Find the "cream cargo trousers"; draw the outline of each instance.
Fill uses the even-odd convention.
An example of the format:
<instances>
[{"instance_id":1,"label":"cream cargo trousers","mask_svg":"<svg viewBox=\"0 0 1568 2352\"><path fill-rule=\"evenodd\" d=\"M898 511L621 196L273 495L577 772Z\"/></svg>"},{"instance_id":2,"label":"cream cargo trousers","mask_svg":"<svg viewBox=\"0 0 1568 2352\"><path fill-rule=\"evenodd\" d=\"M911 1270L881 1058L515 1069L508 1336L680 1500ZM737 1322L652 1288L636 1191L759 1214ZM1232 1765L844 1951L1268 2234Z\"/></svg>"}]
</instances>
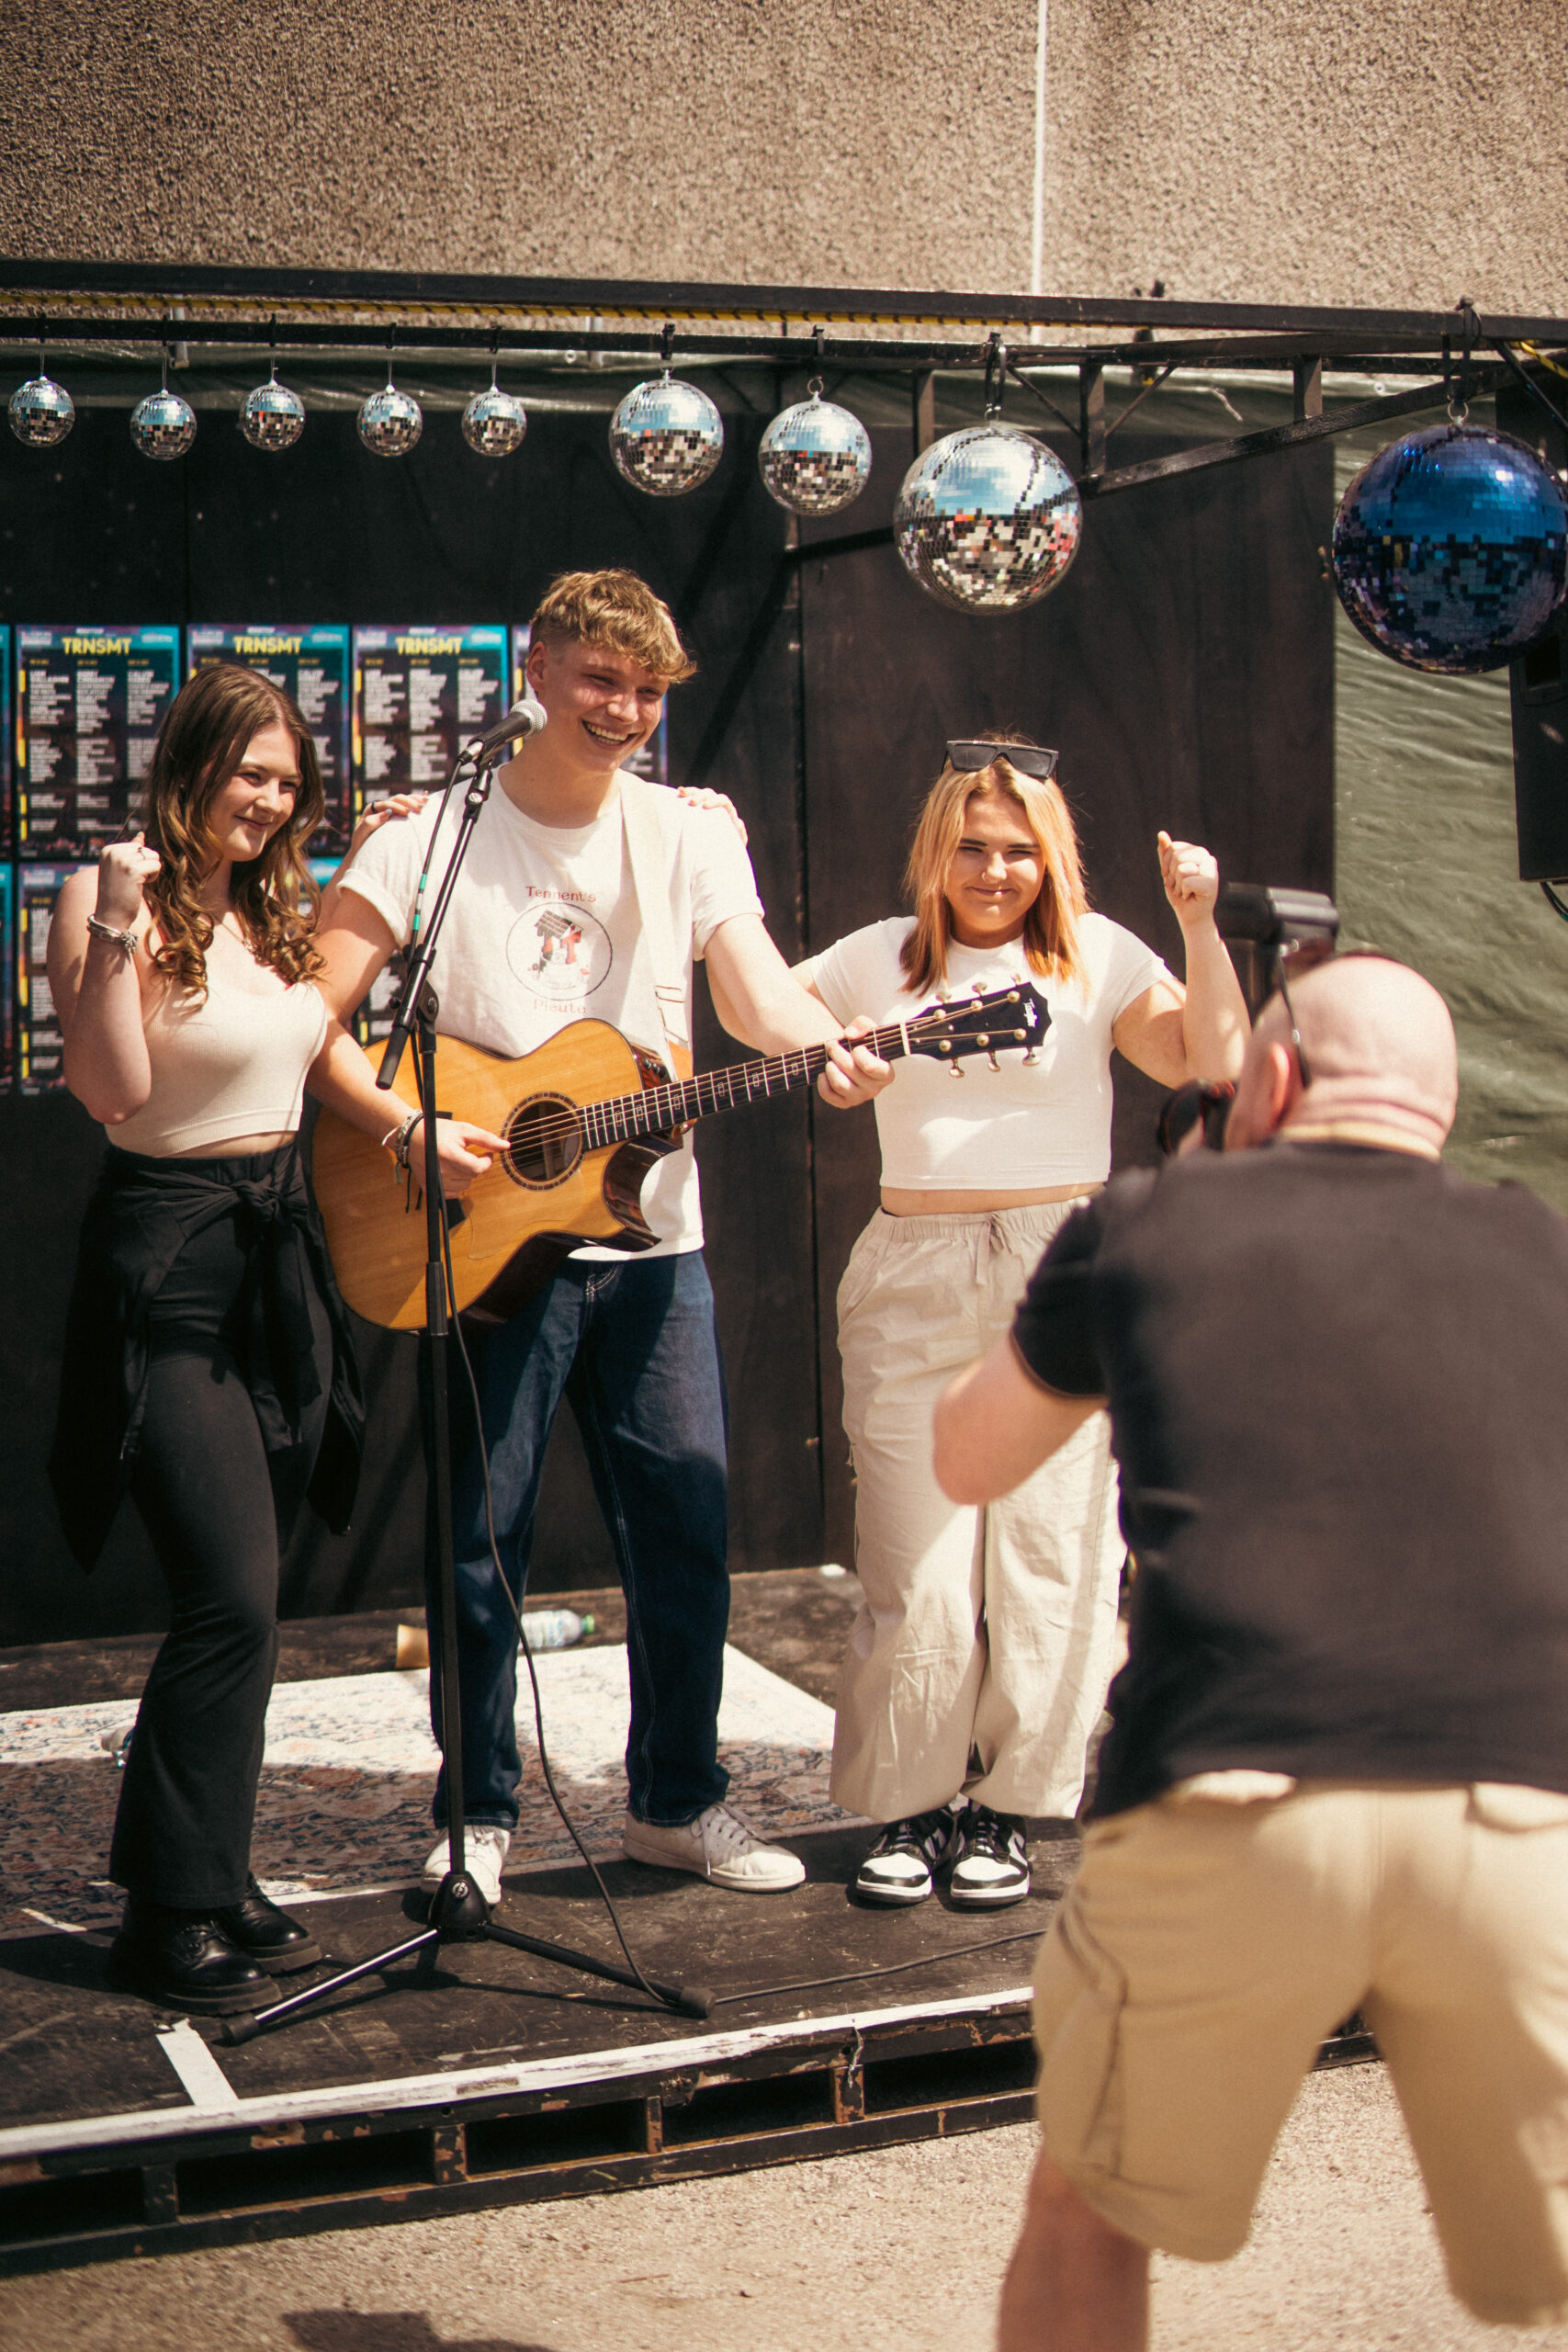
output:
<instances>
[{"instance_id":1,"label":"cream cargo trousers","mask_svg":"<svg viewBox=\"0 0 1568 2352\"><path fill-rule=\"evenodd\" d=\"M1100 1715L1112 1666L1122 1545L1106 1415L1097 1413L1055 1456L1010 1496L981 1509L949 1502L931 1471L933 1407L947 1381L1007 1331L1034 1266L1076 1202L976 1215L897 1218L878 1211L858 1240L838 1294L846 1421L856 1481L856 1567L865 1593L840 1678L831 1791L838 1803L881 1822L942 1805L961 1791L1001 1812L1070 1817L1081 1798L1087 1744Z\"/></svg>"}]
</instances>

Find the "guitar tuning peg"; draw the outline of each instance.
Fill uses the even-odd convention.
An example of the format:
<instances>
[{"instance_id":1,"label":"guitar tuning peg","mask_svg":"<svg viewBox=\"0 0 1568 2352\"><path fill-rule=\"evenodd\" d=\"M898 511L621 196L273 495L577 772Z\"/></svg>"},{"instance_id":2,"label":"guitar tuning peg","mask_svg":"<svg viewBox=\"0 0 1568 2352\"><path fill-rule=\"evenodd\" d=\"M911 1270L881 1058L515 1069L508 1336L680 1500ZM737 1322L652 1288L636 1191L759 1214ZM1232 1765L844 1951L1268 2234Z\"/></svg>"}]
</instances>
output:
<instances>
[{"instance_id":1,"label":"guitar tuning peg","mask_svg":"<svg viewBox=\"0 0 1568 2352\"><path fill-rule=\"evenodd\" d=\"M987 1057L990 1069L999 1074L1001 1067L996 1051L993 1047Z\"/></svg>"},{"instance_id":2,"label":"guitar tuning peg","mask_svg":"<svg viewBox=\"0 0 1568 2352\"><path fill-rule=\"evenodd\" d=\"M1032 1044L1022 1058L1022 1064L1026 1067L1039 1062L1042 1057L1037 1047Z\"/></svg>"},{"instance_id":3,"label":"guitar tuning peg","mask_svg":"<svg viewBox=\"0 0 1568 2352\"><path fill-rule=\"evenodd\" d=\"M963 1079L965 1075L964 1068L962 1062L955 1060L949 1065L950 1074L956 1079Z\"/></svg>"},{"instance_id":4,"label":"guitar tuning peg","mask_svg":"<svg viewBox=\"0 0 1568 2352\"><path fill-rule=\"evenodd\" d=\"M976 979L971 984L971 992L977 997L984 997L987 991L987 985L984 980Z\"/></svg>"}]
</instances>

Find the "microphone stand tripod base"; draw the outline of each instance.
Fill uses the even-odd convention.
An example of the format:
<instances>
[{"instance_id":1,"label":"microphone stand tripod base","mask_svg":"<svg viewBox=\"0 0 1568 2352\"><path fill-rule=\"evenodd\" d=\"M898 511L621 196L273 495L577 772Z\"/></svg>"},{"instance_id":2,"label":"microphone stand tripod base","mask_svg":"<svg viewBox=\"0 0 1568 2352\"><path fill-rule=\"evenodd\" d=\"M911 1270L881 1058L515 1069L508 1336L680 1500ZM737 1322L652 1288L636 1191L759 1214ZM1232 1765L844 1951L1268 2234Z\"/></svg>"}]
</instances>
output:
<instances>
[{"instance_id":1,"label":"microphone stand tripod base","mask_svg":"<svg viewBox=\"0 0 1568 2352\"><path fill-rule=\"evenodd\" d=\"M490 1906L469 1877L450 1871L431 1900L428 1915L429 1923L443 1940L461 1941L480 1939L485 1936L491 1917Z\"/></svg>"}]
</instances>

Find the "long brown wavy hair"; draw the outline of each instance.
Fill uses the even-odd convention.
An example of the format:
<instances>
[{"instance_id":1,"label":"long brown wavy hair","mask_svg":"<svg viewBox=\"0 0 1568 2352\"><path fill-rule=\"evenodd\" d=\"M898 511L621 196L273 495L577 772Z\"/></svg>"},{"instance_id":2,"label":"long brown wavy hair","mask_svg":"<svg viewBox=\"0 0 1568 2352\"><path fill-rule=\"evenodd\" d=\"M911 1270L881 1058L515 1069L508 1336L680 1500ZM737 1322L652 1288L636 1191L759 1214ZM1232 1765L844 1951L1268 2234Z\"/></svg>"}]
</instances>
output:
<instances>
[{"instance_id":1,"label":"long brown wavy hair","mask_svg":"<svg viewBox=\"0 0 1568 2352\"><path fill-rule=\"evenodd\" d=\"M1044 870L1041 890L1026 914L1021 944L1030 966L1043 975L1070 985L1081 972L1077 925L1089 907L1072 817L1055 779L1036 779L1017 770L1003 757L983 770L964 773L946 763L921 810L911 847L904 885L915 911L915 923L900 952L910 991L925 990L945 977L952 917L945 895L947 878L963 833L967 803L973 797L1006 797L1017 804L1040 850ZM990 734L988 741L1037 749L1026 736L1007 731Z\"/></svg>"},{"instance_id":2,"label":"long brown wavy hair","mask_svg":"<svg viewBox=\"0 0 1568 2352\"><path fill-rule=\"evenodd\" d=\"M255 859L233 865L231 899L253 955L293 985L322 969L325 961L311 943L321 898L305 860L305 848L322 819L324 797L313 737L295 701L264 676L239 665L220 662L199 669L171 704L160 727L145 786L144 838L164 860L160 873L143 890L163 942L152 960L184 989L206 993L206 955L213 938L214 920L199 904L198 888L220 853L209 821L215 795L236 775L254 733L278 721L295 737L300 780L292 813Z\"/></svg>"}]
</instances>

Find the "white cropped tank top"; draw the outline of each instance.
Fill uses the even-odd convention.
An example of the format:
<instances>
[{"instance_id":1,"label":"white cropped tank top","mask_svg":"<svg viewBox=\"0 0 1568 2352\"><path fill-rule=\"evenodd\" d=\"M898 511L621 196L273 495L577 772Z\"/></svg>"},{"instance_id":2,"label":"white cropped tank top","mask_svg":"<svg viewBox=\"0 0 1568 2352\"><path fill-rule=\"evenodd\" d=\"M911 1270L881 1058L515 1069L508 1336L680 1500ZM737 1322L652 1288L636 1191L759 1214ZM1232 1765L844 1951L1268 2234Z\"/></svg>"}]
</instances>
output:
<instances>
[{"instance_id":1,"label":"white cropped tank top","mask_svg":"<svg viewBox=\"0 0 1568 2352\"><path fill-rule=\"evenodd\" d=\"M208 989L204 997L170 988L160 996L144 1022L152 1075L152 1095L140 1112L105 1131L117 1148L154 1156L171 1156L210 1145L216 1157L226 1138L298 1131L306 1072L325 1041L328 1021L324 1000L310 983L290 986L272 967L259 965L231 926L220 924L206 956Z\"/></svg>"}]
</instances>

